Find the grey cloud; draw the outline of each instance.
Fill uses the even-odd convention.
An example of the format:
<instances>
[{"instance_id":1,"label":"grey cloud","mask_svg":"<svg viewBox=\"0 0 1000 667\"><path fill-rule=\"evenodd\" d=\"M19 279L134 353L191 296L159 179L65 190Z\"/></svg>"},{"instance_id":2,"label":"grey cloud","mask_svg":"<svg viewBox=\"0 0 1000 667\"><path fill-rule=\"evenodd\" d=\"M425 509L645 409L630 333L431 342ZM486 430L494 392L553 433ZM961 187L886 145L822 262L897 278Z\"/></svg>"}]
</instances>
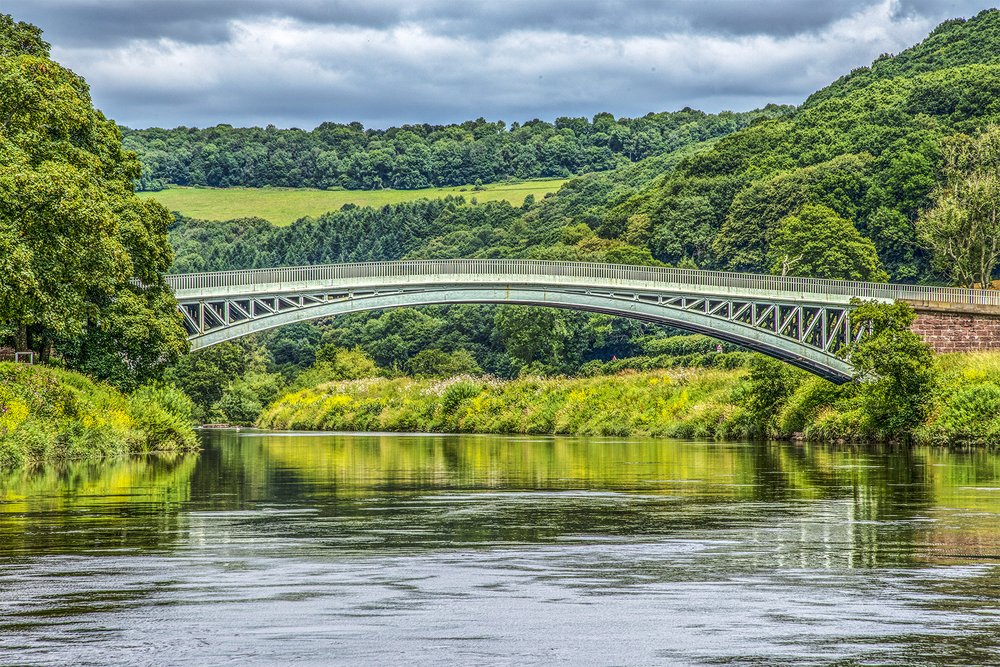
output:
<instances>
[{"instance_id":1,"label":"grey cloud","mask_svg":"<svg viewBox=\"0 0 1000 667\"><path fill-rule=\"evenodd\" d=\"M895 4L895 16L900 17L906 17L921 16L934 18L940 20L948 18L960 17L969 18L990 6L981 0L897 0Z\"/></svg>"},{"instance_id":2,"label":"grey cloud","mask_svg":"<svg viewBox=\"0 0 1000 667\"><path fill-rule=\"evenodd\" d=\"M266 17L282 17L312 24L340 25L385 29L404 23L417 24L442 35L486 38L495 34L528 29L603 36L656 35L675 32L704 31L735 35L762 34L784 36L823 29L837 19L875 4L880 0L844 0L825 2L806 0L596 0L508 0L504 2L456 2L452 0L412 0L408 2L332 0L172 0L8 0L8 9L21 19L37 23L66 46L115 44L127 40L168 38L191 43L226 41L232 21Z\"/></svg>"},{"instance_id":3,"label":"grey cloud","mask_svg":"<svg viewBox=\"0 0 1000 667\"><path fill-rule=\"evenodd\" d=\"M111 46L135 40L169 39L189 43L217 43L227 41L231 35L231 22L264 17L287 18L306 22L382 28L395 24L400 20L401 12L390 3L376 1L360 3L349 0L322 1L318 0L174 0L167 2L160 0L7 0L5 11L10 12L15 18L37 24L44 29L49 40L64 46Z\"/></svg>"},{"instance_id":4,"label":"grey cloud","mask_svg":"<svg viewBox=\"0 0 1000 667\"><path fill-rule=\"evenodd\" d=\"M144 81L105 75L90 78L96 102L120 122L135 127L155 125L266 124L310 128L325 120L344 122L358 120L375 127L406 123L447 123L483 116L519 122L535 117L550 119L563 115L590 116L601 111L630 116L690 106L710 110L754 108L770 102L797 103L813 88L816 76L804 74L798 56L770 64L764 51L752 53L735 69L719 65L720 56L702 52L668 67L662 62L641 66L633 64L642 56L605 59L599 50L583 50L568 58L548 60L545 53L534 60L522 58L513 45L507 59L495 63L497 49L476 51L467 63L461 63L451 51L431 57L411 58L408 51L343 54L325 68L306 69L289 62L285 67L262 68L250 62L239 68L225 67L225 76L202 87L189 87L183 78L169 85L154 73ZM823 82L833 79L853 63L831 61L819 76Z\"/></svg>"},{"instance_id":5,"label":"grey cloud","mask_svg":"<svg viewBox=\"0 0 1000 667\"><path fill-rule=\"evenodd\" d=\"M442 123L483 116L513 121L609 111L616 115L635 115L690 106L710 111L753 108L770 102L797 103L814 90L885 51L897 51L920 39L940 19L977 14L987 0L682 0L610 0L470 2L436 0L7 0L3 10L43 27L58 59L88 79L96 103L117 121L136 127L229 123L313 127L323 121L361 121L371 126L418 122Z\"/></svg>"},{"instance_id":6,"label":"grey cloud","mask_svg":"<svg viewBox=\"0 0 1000 667\"><path fill-rule=\"evenodd\" d=\"M265 17L286 18L309 24L388 29L401 24L414 24L441 35L481 39L512 31L533 30L602 36L659 35L668 33L703 32L731 35L771 35L780 37L819 31L837 20L878 4L885 0L669 0L508 0L504 2L456 2L452 0L366 0L171 0L7 0L4 11L43 27L51 40L65 46L110 46L134 40L170 39L190 43L220 43L231 37L231 22ZM974 0L896 0L896 14L902 16L944 17L974 13L983 5Z\"/></svg>"},{"instance_id":7,"label":"grey cloud","mask_svg":"<svg viewBox=\"0 0 1000 667\"><path fill-rule=\"evenodd\" d=\"M876 4L879 0L841 0L837 2L822 2L778 0L674 0L668 3L661 0L577 0L568 7L565 2L516 0L475 6L466 3L438 2L407 13L410 18L438 23L444 30L468 34L484 35L501 30L531 29L552 30L595 35L654 35L675 32L709 32L736 35L764 34L784 36L819 30L838 19Z\"/></svg>"}]
</instances>

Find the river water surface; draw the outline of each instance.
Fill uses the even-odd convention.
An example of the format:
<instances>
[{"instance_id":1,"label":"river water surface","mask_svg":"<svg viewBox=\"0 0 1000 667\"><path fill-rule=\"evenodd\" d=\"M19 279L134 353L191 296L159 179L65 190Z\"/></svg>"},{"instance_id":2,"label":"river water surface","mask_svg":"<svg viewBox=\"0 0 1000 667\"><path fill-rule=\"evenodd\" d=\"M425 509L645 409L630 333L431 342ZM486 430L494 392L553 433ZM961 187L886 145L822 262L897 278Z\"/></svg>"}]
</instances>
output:
<instances>
[{"instance_id":1,"label":"river water surface","mask_svg":"<svg viewBox=\"0 0 1000 667\"><path fill-rule=\"evenodd\" d=\"M1000 664L1000 454L932 449L860 449L779 444L725 444L633 439L575 439L473 436L337 435L208 432L203 454L0 474L0 665L566 664L571 665Z\"/></svg>"}]
</instances>

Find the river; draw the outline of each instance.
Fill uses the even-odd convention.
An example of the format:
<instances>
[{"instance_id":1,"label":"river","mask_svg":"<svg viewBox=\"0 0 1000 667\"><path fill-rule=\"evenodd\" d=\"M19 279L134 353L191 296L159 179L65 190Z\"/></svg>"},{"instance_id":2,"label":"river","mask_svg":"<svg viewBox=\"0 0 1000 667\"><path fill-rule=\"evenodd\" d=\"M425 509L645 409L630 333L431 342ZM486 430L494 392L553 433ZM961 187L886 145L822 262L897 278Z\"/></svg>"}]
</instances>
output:
<instances>
[{"instance_id":1,"label":"river","mask_svg":"<svg viewBox=\"0 0 1000 667\"><path fill-rule=\"evenodd\" d=\"M81 665L565 664L569 665L1000 664L1000 454L924 448L871 449L783 444L701 443L663 440L469 436L339 435L207 432L202 454L0 473L0 664Z\"/></svg>"}]
</instances>

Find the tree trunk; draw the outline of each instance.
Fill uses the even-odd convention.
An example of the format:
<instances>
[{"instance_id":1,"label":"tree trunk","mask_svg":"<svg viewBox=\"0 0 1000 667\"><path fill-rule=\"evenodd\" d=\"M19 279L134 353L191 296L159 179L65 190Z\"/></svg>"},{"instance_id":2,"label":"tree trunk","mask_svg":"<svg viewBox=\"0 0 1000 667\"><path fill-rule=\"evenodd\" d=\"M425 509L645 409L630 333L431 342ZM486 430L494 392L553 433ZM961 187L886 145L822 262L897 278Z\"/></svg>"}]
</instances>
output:
<instances>
[{"instance_id":1,"label":"tree trunk","mask_svg":"<svg viewBox=\"0 0 1000 667\"><path fill-rule=\"evenodd\" d=\"M28 347L28 336L27 327L23 325L19 325L16 329L14 343L15 351L21 352L22 351L27 351Z\"/></svg>"}]
</instances>

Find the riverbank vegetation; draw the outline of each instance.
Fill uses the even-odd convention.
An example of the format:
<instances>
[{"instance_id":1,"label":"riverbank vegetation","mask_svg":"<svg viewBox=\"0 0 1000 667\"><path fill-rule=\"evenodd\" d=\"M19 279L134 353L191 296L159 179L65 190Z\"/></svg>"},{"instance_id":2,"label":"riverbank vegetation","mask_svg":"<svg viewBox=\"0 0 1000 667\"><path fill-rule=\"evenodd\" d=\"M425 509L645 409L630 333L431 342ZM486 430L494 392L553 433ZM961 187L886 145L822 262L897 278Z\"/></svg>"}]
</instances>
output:
<instances>
[{"instance_id":1,"label":"riverbank vegetation","mask_svg":"<svg viewBox=\"0 0 1000 667\"><path fill-rule=\"evenodd\" d=\"M197 448L192 419L194 407L190 399L176 388L161 386L146 386L127 396L110 385L95 381L79 373L48 367L0 362L0 468L38 461L103 458L157 451L189 451Z\"/></svg>"},{"instance_id":2,"label":"riverbank vegetation","mask_svg":"<svg viewBox=\"0 0 1000 667\"><path fill-rule=\"evenodd\" d=\"M712 341L703 337L678 337L656 343L666 354L628 359L626 363L591 363L576 377L543 377L527 373L509 381L476 374L471 370L445 378L413 373L406 378L380 368L360 350L334 350L332 359L305 373L256 419L263 428L304 430L421 431L716 438L790 438L830 442L900 442L991 446L1000 445L1000 351L935 356L910 328L915 312L904 304L858 303L853 313L854 328L869 332L841 352L854 366L854 380L840 386L762 355L716 348L685 354L687 341Z\"/></svg>"},{"instance_id":3,"label":"riverbank vegetation","mask_svg":"<svg viewBox=\"0 0 1000 667\"><path fill-rule=\"evenodd\" d=\"M917 407L918 415L902 413L917 420L906 425L884 423L888 406L880 405L879 393L862 384L837 385L755 354L737 368L693 367L625 372L591 377L525 377L506 381L480 376L461 376L449 378L379 377L328 382L288 393L265 409L256 423L261 428L322 431L377 431L554 434L610 436L662 436L708 439L758 438L799 439L820 442L913 442L940 445L968 445L994 447L1000 445L1000 352L940 355L935 361L932 382Z\"/></svg>"}]
</instances>

